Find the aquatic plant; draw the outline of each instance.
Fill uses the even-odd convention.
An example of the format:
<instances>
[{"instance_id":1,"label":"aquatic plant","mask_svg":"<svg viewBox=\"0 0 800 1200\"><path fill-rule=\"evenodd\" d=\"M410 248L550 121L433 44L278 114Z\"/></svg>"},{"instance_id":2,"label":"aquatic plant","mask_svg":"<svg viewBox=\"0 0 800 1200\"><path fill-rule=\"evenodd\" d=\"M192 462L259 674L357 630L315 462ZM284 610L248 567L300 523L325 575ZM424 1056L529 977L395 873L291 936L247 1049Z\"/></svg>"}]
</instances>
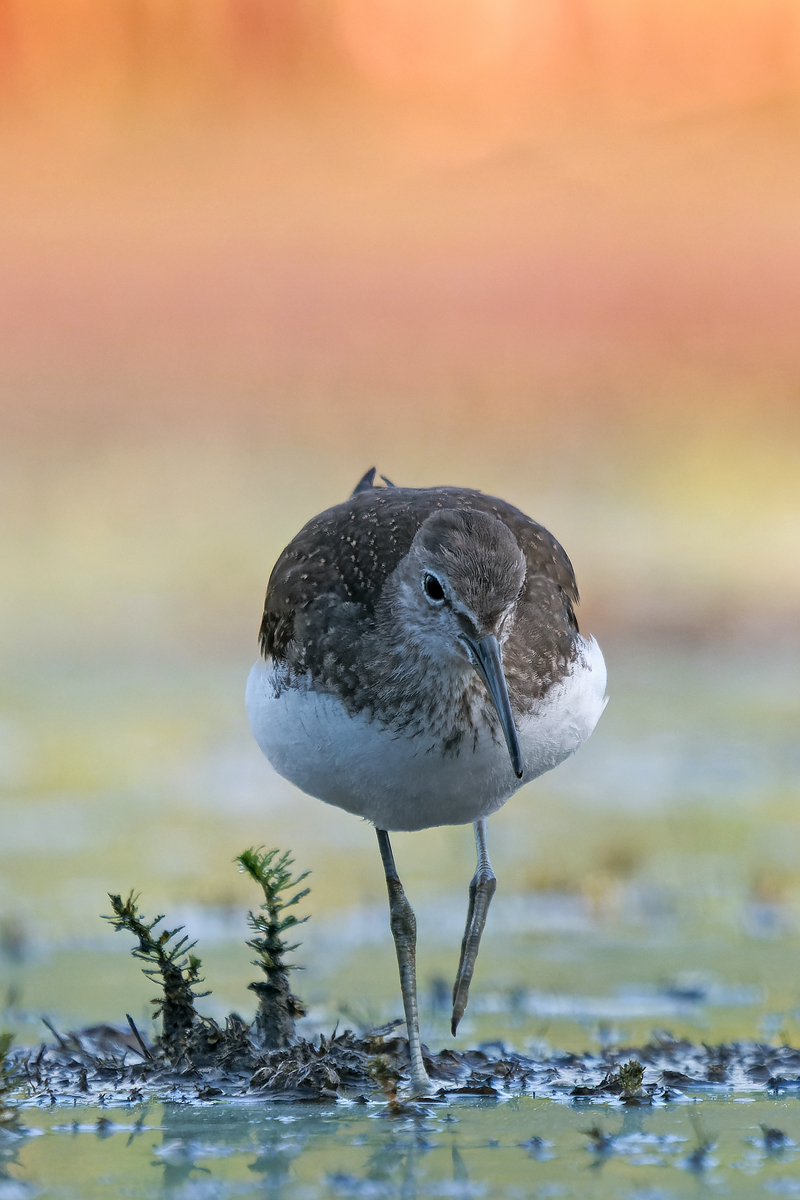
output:
<instances>
[{"instance_id":1,"label":"aquatic plant","mask_svg":"<svg viewBox=\"0 0 800 1200\"><path fill-rule=\"evenodd\" d=\"M13 1101L14 1080L15 1072L9 1060L9 1054L13 1039L13 1035L7 1032L0 1034L0 1132L13 1134L19 1131L21 1127L16 1106Z\"/></svg>"},{"instance_id":2,"label":"aquatic plant","mask_svg":"<svg viewBox=\"0 0 800 1200\"><path fill-rule=\"evenodd\" d=\"M146 976L160 981L162 996L152 1001L155 1006L155 1017L162 1016L161 1046L170 1057L179 1056L198 1017L194 1004L195 1000L209 994L209 992L194 992L193 987L203 981L199 973L202 961L192 952L196 943L189 943L186 935L174 940L184 927L164 929L157 934L152 932L164 918L162 914L149 922L139 913L137 905L138 897L132 890L124 902L119 894L109 894L114 915L104 916L118 932L122 930L133 934L138 943L132 951L133 956L149 964L141 969Z\"/></svg>"},{"instance_id":3,"label":"aquatic plant","mask_svg":"<svg viewBox=\"0 0 800 1200\"><path fill-rule=\"evenodd\" d=\"M250 848L236 857L235 862L262 888L264 900L258 913L248 913L248 924L254 935L246 944L257 953L252 963L261 968L266 978L249 984L249 989L257 994L259 1002L253 1026L254 1039L264 1049L279 1049L288 1045L294 1036L296 1019L305 1015L305 1009L289 987L288 972L297 969L296 964L285 963L285 956L298 948L299 943L288 945L283 936L287 931L306 921L309 917L299 918L292 912L287 912L309 894L310 888L302 889L289 896L309 875L308 871L292 877L294 861L289 852L280 853L277 849L266 850Z\"/></svg>"}]
</instances>

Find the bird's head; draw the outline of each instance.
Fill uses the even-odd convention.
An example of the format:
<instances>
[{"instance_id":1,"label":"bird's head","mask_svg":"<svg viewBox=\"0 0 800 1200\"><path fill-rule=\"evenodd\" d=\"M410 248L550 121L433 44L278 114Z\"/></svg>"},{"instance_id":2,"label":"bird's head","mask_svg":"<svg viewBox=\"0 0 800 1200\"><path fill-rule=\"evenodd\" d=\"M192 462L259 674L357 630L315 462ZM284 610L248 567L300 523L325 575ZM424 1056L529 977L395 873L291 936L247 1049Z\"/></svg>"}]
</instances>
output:
<instances>
[{"instance_id":1,"label":"bird's head","mask_svg":"<svg viewBox=\"0 0 800 1200\"><path fill-rule=\"evenodd\" d=\"M501 646L514 613L526 575L526 560L511 530L496 516L468 508L439 510L427 518L417 532L401 570L393 608L418 647L438 659L454 659L471 664L483 682L501 723L515 773L521 778L523 762L502 665Z\"/></svg>"}]
</instances>

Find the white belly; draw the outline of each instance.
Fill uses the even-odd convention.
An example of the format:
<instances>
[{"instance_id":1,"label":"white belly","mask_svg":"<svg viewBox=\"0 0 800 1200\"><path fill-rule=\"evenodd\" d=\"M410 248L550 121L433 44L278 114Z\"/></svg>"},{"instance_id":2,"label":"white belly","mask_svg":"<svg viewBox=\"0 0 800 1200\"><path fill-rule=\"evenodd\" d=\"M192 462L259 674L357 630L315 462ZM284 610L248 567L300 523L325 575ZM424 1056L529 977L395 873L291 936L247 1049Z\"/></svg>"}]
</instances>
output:
<instances>
[{"instance_id":1,"label":"white belly","mask_svg":"<svg viewBox=\"0 0 800 1200\"><path fill-rule=\"evenodd\" d=\"M470 823L497 810L523 785L571 756L591 733L605 705L606 667L597 641L580 638L581 648L569 676L551 689L535 711L518 726L525 768L523 779L515 778L504 741L495 742L485 728L473 749L462 746L458 754L443 755L422 739L397 734L361 716L351 716L339 700L304 688L276 688L272 665L261 660L253 666L247 682L246 703L251 726L258 744L276 771L306 793L363 817L385 830L416 830L440 825Z\"/></svg>"}]
</instances>

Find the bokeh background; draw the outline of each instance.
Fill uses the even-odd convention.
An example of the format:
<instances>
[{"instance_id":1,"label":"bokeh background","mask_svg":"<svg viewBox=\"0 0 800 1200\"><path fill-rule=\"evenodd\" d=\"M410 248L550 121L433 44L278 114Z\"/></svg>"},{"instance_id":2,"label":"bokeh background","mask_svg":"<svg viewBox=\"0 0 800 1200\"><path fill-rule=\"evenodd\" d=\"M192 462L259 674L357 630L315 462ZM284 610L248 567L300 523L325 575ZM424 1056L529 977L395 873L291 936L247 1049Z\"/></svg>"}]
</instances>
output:
<instances>
[{"instance_id":1,"label":"bokeh background","mask_svg":"<svg viewBox=\"0 0 800 1200\"><path fill-rule=\"evenodd\" d=\"M550 527L571 554L584 598L579 617L606 650L611 702L594 737L576 759L522 792L490 824L499 887L461 1043L484 1037L583 1048L595 1041L646 1036L655 1025L702 1038L800 1035L800 621L800 4L791 0L114 0L5 0L0 3L0 995L4 1024L36 1041L42 1012L60 1026L146 1015L149 992L123 942L98 920L108 891L140 890L145 913L166 912L200 937L213 1014L250 1010L244 912L256 899L231 862L248 844L287 846L313 875L298 988L310 1004L309 1028L343 1017L365 1026L400 1014L381 870L370 828L299 794L274 776L251 740L242 702L267 576L277 553L308 517L343 498L372 464L403 485L464 484L502 495ZM397 836L398 864L419 915L426 1037L441 1043L473 862L470 829Z\"/></svg>"}]
</instances>

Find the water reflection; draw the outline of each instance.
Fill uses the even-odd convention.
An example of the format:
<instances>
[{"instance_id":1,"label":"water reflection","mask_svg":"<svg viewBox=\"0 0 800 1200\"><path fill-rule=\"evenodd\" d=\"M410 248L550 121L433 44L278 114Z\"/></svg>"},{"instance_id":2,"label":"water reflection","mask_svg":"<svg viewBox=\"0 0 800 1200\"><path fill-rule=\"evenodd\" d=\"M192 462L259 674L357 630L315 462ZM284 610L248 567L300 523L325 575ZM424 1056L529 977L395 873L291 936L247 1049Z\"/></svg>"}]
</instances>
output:
<instances>
[{"instance_id":1,"label":"water reflection","mask_svg":"<svg viewBox=\"0 0 800 1200\"><path fill-rule=\"evenodd\" d=\"M326 1186L336 1195L373 1196L397 1196L404 1200L415 1200L419 1189L419 1165L422 1158L440 1144L429 1137L429 1133L438 1131L437 1124L432 1124L426 1111L411 1112L405 1117L397 1117L388 1109L378 1114L380 1137L369 1153L361 1172L357 1175L340 1172L329 1173L325 1179ZM393 1122L389 1127L383 1125L384 1118Z\"/></svg>"},{"instance_id":2,"label":"water reflection","mask_svg":"<svg viewBox=\"0 0 800 1200\"><path fill-rule=\"evenodd\" d=\"M281 1200L284 1187L291 1179L291 1165L304 1149L307 1139L307 1133L294 1134L285 1132L283 1128L274 1124L267 1127L261 1136L258 1152L254 1161L248 1164L248 1170L259 1176L262 1187L257 1194L264 1197L264 1200Z\"/></svg>"},{"instance_id":3,"label":"water reflection","mask_svg":"<svg viewBox=\"0 0 800 1200\"><path fill-rule=\"evenodd\" d=\"M146 1109L87 1109L66 1122L64 1110L30 1109L25 1113L31 1127L46 1134L0 1148L0 1200L24 1200L35 1194L80 1196L82 1200L222 1200L242 1196L270 1200L426 1200L430 1197L499 1197L515 1200L558 1196L570 1200L637 1200L662 1194L677 1200L722 1190L734 1200L750 1200L756 1191L793 1194L800 1137L800 1106L761 1091L735 1096L707 1093L693 1102L639 1107L612 1102L596 1104L540 1100L524 1096L505 1101L453 1097L450 1102L390 1116L385 1104L323 1106L273 1103L222 1102L191 1107L172 1104Z\"/></svg>"},{"instance_id":4,"label":"water reflection","mask_svg":"<svg viewBox=\"0 0 800 1200\"><path fill-rule=\"evenodd\" d=\"M224 1157L250 1139L249 1126L230 1120L210 1120L206 1111L168 1103L163 1108L160 1146L154 1148L152 1166L162 1172L160 1196L172 1200L187 1190L187 1184L212 1176L212 1169L205 1164L205 1160Z\"/></svg>"},{"instance_id":5,"label":"water reflection","mask_svg":"<svg viewBox=\"0 0 800 1200\"><path fill-rule=\"evenodd\" d=\"M11 1172L12 1167L21 1168L19 1155L21 1138L12 1140L0 1132L0 1200L21 1200L28 1195L33 1193L33 1187L19 1180L18 1171Z\"/></svg>"},{"instance_id":6,"label":"water reflection","mask_svg":"<svg viewBox=\"0 0 800 1200\"><path fill-rule=\"evenodd\" d=\"M485 1183L471 1179L470 1171L456 1140L459 1121L451 1112L413 1110L399 1116L381 1106L351 1120L347 1110L269 1114L246 1107L195 1109L166 1104L163 1113L160 1145L153 1150L149 1165L161 1174L159 1195L166 1200L203 1200L242 1193L270 1200L289 1200L294 1196L397 1197L402 1200L435 1194L463 1197L484 1195ZM298 1192L297 1162L307 1150L312 1154L324 1147L329 1166ZM213 1161L242 1155L248 1179L235 1182L219 1178ZM445 1151L449 1168L442 1177L442 1157L431 1172L425 1163L433 1151ZM126 1143L130 1146L137 1131L135 1126ZM482 1144L500 1147L498 1138ZM348 1162L337 1162L345 1148Z\"/></svg>"}]
</instances>

